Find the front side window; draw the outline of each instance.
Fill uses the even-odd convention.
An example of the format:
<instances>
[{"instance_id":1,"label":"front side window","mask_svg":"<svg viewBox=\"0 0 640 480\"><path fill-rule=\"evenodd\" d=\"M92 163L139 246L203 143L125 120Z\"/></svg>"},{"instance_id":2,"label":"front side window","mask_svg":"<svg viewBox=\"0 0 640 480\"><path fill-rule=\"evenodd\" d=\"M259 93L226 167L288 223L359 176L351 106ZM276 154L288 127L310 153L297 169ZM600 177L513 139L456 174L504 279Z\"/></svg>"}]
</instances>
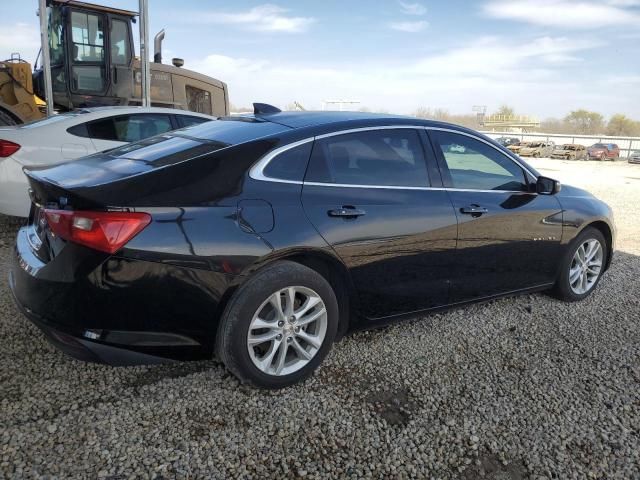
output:
<instances>
[{"instance_id":1,"label":"front side window","mask_svg":"<svg viewBox=\"0 0 640 480\"><path fill-rule=\"evenodd\" d=\"M512 160L489 145L477 139L464 135L451 132L433 130L430 134L436 146L441 152L446 166L445 177L449 187L463 189L484 190L528 191L528 186L523 169Z\"/></svg>"},{"instance_id":2,"label":"front side window","mask_svg":"<svg viewBox=\"0 0 640 480\"><path fill-rule=\"evenodd\" d=\"M103 16L74 11L71 14L72 60L74 64L72 72L73 78L73 91L100 92L104 90L105 83L104 52L104 21Z\"/></svg>"},{"instance_id":3,"label":"front side window","mask_svg":"<svg viewBox=\"0 0 640 480\"><path fill-rule=\"evenodd\" d=\"M108 118L88 123L88 128L89 136L96 139L123 142L134 142L172 130L171 122L168 115L156 114L134 114Z\"/></svg>"},{"instance_id":4,"label":"front side window","mask_svg":"<svg viewBox=\"0 0 640 480\"><path fill-rule=\"evenodd\" d=\"M110 35L111 59L112 65L128 65L130 56L129 49L129 38L127 24L120 20L112 20Z\"/></svg>"},{"instance_id":5,"label":"front side window","mask_svg":"<svg viewBox=\"0 0 640 480\"><path fill-rule=\"evenodd\" d=\"M383 129L338 135L318 140L314 144L309 168L304 181L336 184L411 187L424 187L428 185L427 167L423 149L418 133L411 129Z\"/></svg>"},{"instance_id":6,"label":"front side window","mask_svg":"<svg viewBox=\"0 0 640 480\"><path fill-rule=\"evenodd\" d=\"M63 18L61 9L57 8L48 8L49 15L48 22L48 32L50 52L50 61L52 66L62 65L64 62Z\"/></svg>"}]
</instances>

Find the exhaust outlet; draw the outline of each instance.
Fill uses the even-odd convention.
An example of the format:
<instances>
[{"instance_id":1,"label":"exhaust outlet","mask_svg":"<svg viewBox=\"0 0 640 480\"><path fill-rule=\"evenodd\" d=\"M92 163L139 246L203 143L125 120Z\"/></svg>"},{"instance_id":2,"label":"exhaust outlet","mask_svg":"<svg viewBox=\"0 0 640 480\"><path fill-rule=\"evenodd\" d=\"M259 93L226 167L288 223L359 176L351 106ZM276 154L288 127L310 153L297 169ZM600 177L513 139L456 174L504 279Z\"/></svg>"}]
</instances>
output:
<instances>
[{"instance_id":1,"label":"exhaust outlet","mask_svg":"<svg viewBox=\"0 0 640 480\"><path fill-rule=\"evenodd\" d=\"M154 63L162 63L162 43L164 39L165 35L165 30L163 29L157 33L154 38Z\"/></svg>"}]
</instances>

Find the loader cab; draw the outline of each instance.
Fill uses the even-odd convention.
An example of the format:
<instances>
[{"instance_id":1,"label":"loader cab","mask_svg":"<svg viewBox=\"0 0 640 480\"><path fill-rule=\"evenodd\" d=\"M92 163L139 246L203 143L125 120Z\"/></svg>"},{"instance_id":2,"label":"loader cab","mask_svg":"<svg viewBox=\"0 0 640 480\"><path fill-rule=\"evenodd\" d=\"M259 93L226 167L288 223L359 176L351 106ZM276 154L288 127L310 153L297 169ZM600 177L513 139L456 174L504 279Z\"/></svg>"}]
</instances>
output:
<instances>
[{"instance_id":1,"label":"loader cab","mask_svg":"<svg viewBox=\"0 0 640 480\"><path fill-rule=\"evenodd\" d=\"M50 50L53 97L56 110L67 110L86 107L141 104L141 82L140 59L135 57L132 29L138 16L137 12L96 5L77 0L47 0L48 18L48 34ZM173 59L173 65L161 64L161 52L156 52L157 62L150 63L151 83L150 95L153 106L183 109L218 116L229 115L227 84L213 78L183 68L180 59ZM41 68L34 71L34 88L37 94L44 98L43 72Z\"/></svg>"},{"instance_id":2,"label":"loader cab","mask_svg":"<svg viewBox=\"0 0 640 480\"><path fill-rule=\"evenodd\" d=\"M57 107L66 109L105 105L120 105L128 103L127 99L133 97L133 43L132 26L138 13L129 11L89 4L83 2L50 0L48 4L48 28L54 101ZM42 69L34 71L34 77L37 89L42 86Z\"/></svg>"}]
</instances>

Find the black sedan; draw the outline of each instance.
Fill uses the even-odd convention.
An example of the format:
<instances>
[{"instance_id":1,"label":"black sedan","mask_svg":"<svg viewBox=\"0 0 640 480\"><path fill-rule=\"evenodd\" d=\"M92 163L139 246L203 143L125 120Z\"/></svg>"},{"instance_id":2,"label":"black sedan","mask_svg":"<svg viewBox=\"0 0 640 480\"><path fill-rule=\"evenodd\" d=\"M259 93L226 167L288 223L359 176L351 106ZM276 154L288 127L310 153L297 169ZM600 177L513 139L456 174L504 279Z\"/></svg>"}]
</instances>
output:
<instances>
[{"instance_id":1,"label":"black sedan","mask_svg":"<svg viewBox=\"0 0 640 480\"><path fill-rule=\"evenodd\" d=\"M217 357L241 380L263 387L285 387L310 375L329 351L333 342L350 330L378 326L407 316L518 293L548 290L568 302L583 299L592 292L611 263L615 234L610 207L586 192L546 178L508 150L479 133L455 125L412 118L355 113L285 112L257 103L254 115L226 118L154 137L69 164L28 172L33 203L29 222L18 234L10 284L21 310L61 349L78 358L120 365Z\"/></svg>"}]
</instances>

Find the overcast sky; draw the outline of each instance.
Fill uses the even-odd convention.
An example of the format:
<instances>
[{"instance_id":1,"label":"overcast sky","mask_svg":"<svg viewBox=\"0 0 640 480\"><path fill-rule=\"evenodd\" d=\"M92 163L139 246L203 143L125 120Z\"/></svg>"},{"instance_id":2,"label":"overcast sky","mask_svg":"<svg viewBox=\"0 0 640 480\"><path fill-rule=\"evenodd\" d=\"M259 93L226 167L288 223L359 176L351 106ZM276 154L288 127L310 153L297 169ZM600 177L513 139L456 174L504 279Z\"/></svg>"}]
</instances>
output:
<instances>
[{"instance_id":1,"label":"overcast sky","mask_svg":"<svg viewBox=\"0 0 640 480\"><path fill-rule=\"evenodd\" d=\"M507 103L519 113L541 117L562 116L572 109L587 108L609 115L620 112L640 119L640 0L519 0L449 1L285 0L268 3L247 1L149 0L152 35L161 28L166 28L165 60L173 56L185 58L185 66L228 82L231 102L240 107L257 100L283 106L296 100L308 108L321 108L325 99L359 100L362 106L407 114L419 107L444 108L453 113L471 113L472 105L487 105L490 112ZM39 45L35 0L3 1L0 23L0 59L16 50L33 62ZM137 10L138 0L102 0L110 5Z\"/></svg>"}]
</instances>

